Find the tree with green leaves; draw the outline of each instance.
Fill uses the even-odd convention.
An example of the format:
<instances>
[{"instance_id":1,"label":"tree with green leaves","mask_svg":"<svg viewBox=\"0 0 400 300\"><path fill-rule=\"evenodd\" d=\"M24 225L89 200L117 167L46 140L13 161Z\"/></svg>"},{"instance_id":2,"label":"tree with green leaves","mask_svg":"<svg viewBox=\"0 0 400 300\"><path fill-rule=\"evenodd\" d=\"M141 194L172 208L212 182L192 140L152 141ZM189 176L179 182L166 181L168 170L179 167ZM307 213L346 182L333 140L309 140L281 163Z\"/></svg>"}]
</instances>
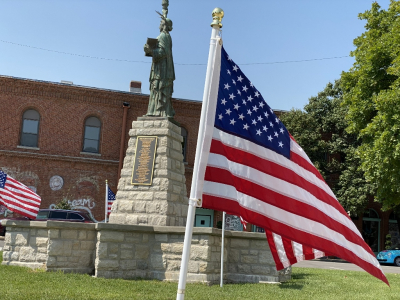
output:
<instances>
[{"instance_id":1,"label":"tree with green leaves","mask_svg":"<svg viewBox=\"0 0 400 300\"><path fill-rule=\"evenodd\" d=\"M383 11L376 2L372 4L372 9L358 15L360 19L366 21L366 31L354 40L355 49L351 54L355 59L353 67L347 72L342 72L341 81L345 108L348 110L346 119L348 123L347 131L351 134L358 135L361 143L356 150L356 155L361 159L361 168L368 182L376 187L375 200L381 203L383 210L394 209L395 213L400 217L400 96L400 1L392 1L388 9ZM397 223L400 227L400 219Z\"/></svg>"},{"instance_id":2,"label":"tree with green leaves","mask_svg":"<svg viewBox=\"0 0 400 300\"><path fill-rule=\"evenodd\" d=\"M281 119L289 131L304 150L330 186L346 211L350 211L352 215L361 215L368 201L368 196L373 193L373 186L365 181L362 170L359 170L360 161L355 155L359 142L355 134L349 133L344 130L348 127L348 123L345 118L346 114L346 108L341 105L343 101L343 95L339 80L334 83L330 83L317 96L309 98L309 103L304 107L304 111L298 110L292 110L282 115Z\"/></svg>"},{"instance_id":3,"label":"tree with green leaves","mask_svg":"<svg viewBox=\"0 0 400 300\"><path fill-rule=\"evenodd\" d=\"M71 210L72 208L72 207L66 198L64 198L58 202L54 207L56 209L60 209Z\"/></svg>"}]
</instances>

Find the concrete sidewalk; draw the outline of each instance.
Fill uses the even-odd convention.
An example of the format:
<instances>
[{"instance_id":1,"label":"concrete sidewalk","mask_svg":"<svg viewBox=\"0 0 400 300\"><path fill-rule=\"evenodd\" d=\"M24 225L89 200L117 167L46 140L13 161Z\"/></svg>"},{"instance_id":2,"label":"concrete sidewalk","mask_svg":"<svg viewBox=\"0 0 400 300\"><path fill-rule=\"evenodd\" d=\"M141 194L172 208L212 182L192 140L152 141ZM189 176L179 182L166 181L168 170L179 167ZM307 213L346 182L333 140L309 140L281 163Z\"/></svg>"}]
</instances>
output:
<instances>
[{"instance_id":1,"label":"concrete sidewalk","mask_svg":"<svg viewBox=\"0 0 400 300\"><path fill-rule=\"evenodd\" d=\"M310 260L302 261L293 265L294 268L313 268L326 269L346 271L365 271L357 266L342 259L333 259L321 258L323 259ZM381 265L382 270L385 274L388 273L400 274L400 267L394 266L390 264Z\"/></svg>"}]
</instances>

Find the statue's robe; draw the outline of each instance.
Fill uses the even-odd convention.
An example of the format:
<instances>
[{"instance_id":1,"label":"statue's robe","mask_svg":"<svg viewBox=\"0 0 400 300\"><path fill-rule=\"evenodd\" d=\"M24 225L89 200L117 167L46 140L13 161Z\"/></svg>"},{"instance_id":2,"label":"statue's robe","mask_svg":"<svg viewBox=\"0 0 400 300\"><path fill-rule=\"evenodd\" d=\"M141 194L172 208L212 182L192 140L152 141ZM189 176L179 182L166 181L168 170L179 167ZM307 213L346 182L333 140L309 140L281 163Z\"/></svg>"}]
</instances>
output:
<instances>
[{"instance_id":1,"label":"statue's robe","mask_svg":"<svg viewBox=\"0 0 400 300\"><path fill-rule=\"evenodd\" d=\"M148 110L146 116L160 116L173 117L175 114L171 101L171 97L173 92L173 81L175 80L175 76L172 52L172 40L170 34L163 30L158 37L157 48L152 50L152 56L153 58L150 76L150 96Z\"/></svg>"}]
</instances>

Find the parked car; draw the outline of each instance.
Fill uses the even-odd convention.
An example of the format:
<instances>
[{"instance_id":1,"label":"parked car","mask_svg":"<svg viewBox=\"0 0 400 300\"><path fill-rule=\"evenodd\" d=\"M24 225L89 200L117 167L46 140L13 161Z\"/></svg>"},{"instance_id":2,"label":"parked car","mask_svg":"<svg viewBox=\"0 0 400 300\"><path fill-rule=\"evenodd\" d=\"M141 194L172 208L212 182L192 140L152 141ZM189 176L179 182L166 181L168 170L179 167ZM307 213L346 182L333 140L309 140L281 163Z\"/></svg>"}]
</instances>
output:
<instances>
[{"instance_id":1,"label":"parked car","mask_svg":"<svg viewBox=\"0 0 400 300\"><path fill-rule=\"evenodd\" d=\"M49 221L47 220L56 221L81 222L88 223L93 223L95 222L92 218L88 212L84 211L72 210L50 209L41 209L38 213L36 219L33 221ZM12 218L4 218L10 220L32 220L26 217L16 217ZM0 222L0 236L4 236L6 231L5 227L1 226L1 219Z\"/></svg>"},{"instance_id":2,"label":"parked car","mask_svg":"<svg viewBox=\"0 0 400 300\"><path fill-rule=\"evenodd\" d=\"M388 250L384 250L378 253L377 258L377 260L381 263L393 264L396 266L400 266L400 245L395 245L397 246L393 246Z\"/></svg>"},{"instance_id":3,"label":"parked car","mask_svg":"<svg viewBox=\"0 0 400 300\"><path fill-rule=\"evenodd\" d=\"M95 222L92 218L88 212L84 211L73 210L51 209L41 209L38 213L36 218L35 221L61 221L76 222L93 223Z\"/></svg>"},{"instance_id":4,"label":"parked car","mask_svg":"<svg viewBox=\"0 0 400 300\"><path fill-rule=\"evenodd\" d=\"M32 220L26 217L16 217L6 218L8 217L5 218L0 220L0 236L5 236L6 230L6 228L1 225L1 221L4 220L24 220L28 221Z\"/></svg>"}]
</instances>

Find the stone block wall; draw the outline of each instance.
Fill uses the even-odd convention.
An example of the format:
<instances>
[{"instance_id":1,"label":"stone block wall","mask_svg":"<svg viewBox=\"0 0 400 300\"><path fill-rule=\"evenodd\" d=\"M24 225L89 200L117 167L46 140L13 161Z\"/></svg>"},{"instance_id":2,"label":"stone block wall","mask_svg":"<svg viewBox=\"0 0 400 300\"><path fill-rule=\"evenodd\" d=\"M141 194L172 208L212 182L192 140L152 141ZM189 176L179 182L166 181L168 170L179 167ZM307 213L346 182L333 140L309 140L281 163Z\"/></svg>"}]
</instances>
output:
<instances>
[{"instance_id":1,"label":"stone block wall","mask_svg":"<svg viewBox=\"0 0 400 300\"><path fill-rule=\"evenodd\" d=\"M60 222L49 221L47 222L37 222L21 221L17 222L7 221L7 229L3 251L3 264L22 266L33 268L42 268L49 271L61 270L66 272L85 273L90 274L94 272L95 238L95 224Z\"/></svg>"},{"instance_id":2,"label":"stone block wall","mask_svg":"<svg viewBox=\"0 0 400 300\"><path fill-rule=\"evenodd\" d=\"M130 137L118 186L118 191L116 195L116 199L113 204L109 222L117 224L143 225L166 226L185 226L188 203L185 181L185 166L183 162L181 128L167 119L163 118L145 118L146 120L140 120L132 122L132 128L129 132ZM157 144L152 185L151 186L141 185L132 185L131 182L133 165L135 156L137 136L157 136Z\"/></svg>"},{"instance_id":3,"label":"stone block wall","mask_svg":"<svg viewBox=\"0 0 400 300\"><path fill-rule=\"evenodd\" d=\"M97 228L97 239L95 269L97 277L130 279L139 277L143 278L173 281L178 281L183 247L185 227L145 226L106 224L98 223ZM232 232L227 231L225 235L224 274L224 281L234 283L279 282L289 280L291 276L291 269L277 272L265 235L260 233ZM212 284L218 283L220 279L221 255L221 230L212 228L194 228L193 232L187 282L202 282Z\"/></svg>"},{"instance_id":4,"label":"stone block wall","mask_svg":"<svg viewBox=\"0 0 400 300\"><path fill-rule=\"evenodd\" d=\"M178 281L183 247L185 227L108 224L101 223L91 224L60 222L49 222L4 221L1 223L7 227L3 256L3 264L40 268L50 271L62 271L93 274L97 277L133 279L138 278L154 279L170 281ZM224 281L230 283L279 282L289 280L291 275L291 268L277 272L275 265L264 234L259 233L237 232L226 231L225 236L224 269ZM187 282L201 282L209 284L219 283L220 279L221 255L221 230L212 228L194 228L187 277Z\"/></svg>"}]
</instances>

